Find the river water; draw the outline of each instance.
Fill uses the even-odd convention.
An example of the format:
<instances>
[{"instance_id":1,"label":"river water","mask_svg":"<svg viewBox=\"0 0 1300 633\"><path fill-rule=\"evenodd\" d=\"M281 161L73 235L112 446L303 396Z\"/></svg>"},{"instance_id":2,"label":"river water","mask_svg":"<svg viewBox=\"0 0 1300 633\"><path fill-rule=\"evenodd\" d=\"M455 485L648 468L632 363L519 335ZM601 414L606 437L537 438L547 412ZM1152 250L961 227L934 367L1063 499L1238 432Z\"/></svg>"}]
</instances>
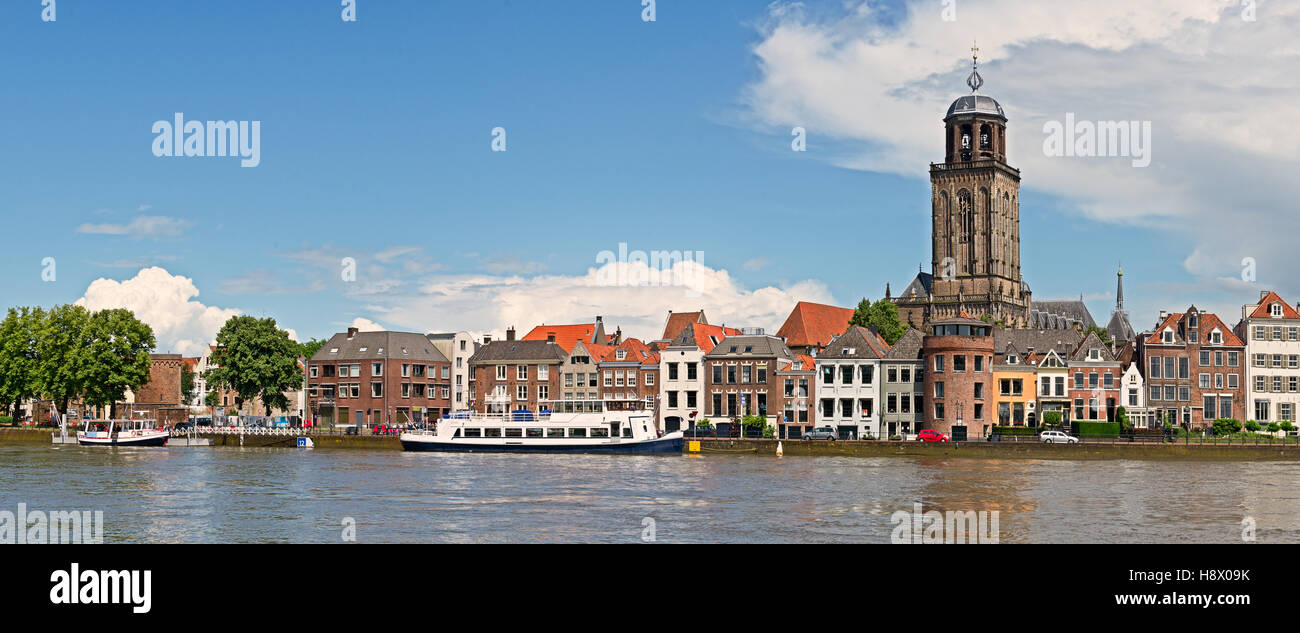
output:
<instances>
[{"instance_id":1,"label":"river water","mask_svg":"<svg viewBox=\"0 0 1300 633\"><path fill-rule=\"evenodd\" d=\"M0 511L16 512L20 502L31 510L103 510L105 542L341 542L354 535L356 542L642 542L889 542L897 524L890 516L922 504L923 510L997 512L1000 542L1243 542L1243 519L1251 518L1258 542L1300 542L1300 462L1087 461L735 456L671 457L403 453L390 451L199 448L118 449L22 445L0 447Z\"/></svg>"}]
</instances>

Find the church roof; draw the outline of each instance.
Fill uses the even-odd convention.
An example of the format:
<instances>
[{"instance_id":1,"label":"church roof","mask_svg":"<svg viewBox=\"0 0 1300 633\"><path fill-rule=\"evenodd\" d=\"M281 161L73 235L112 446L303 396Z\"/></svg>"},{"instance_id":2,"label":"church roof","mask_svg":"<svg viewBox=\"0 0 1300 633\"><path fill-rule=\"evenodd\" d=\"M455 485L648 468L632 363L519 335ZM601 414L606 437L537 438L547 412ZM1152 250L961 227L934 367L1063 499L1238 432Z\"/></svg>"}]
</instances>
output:
<instances>
[{"instance_id":1,"label":"church roof","mask_svg":"<svg viewBox=\"0 0 1300 633\"><path fill-rule=\"evenodd\" d=\"M1136 335L1135 331L1129 322L1126 312L1123 310L1115 310L1105 330L1113 341L1132 341L1136 339Z\"/></svg>"},{"instance_id":2,"label":"church roof","mask_svg":"<svg viewBox=\"0 0 1300 633\"><path fill-rule=\"evenodd\" d=\"M1006 119L1005 112L999 103L991 97L983 95L968 95L960 97L953 102L947 112L945 118L963 114L990 114Z\"/></svg>"},{"instance_id":3,"label":"church roof","mask_svg":"<svg viewBox=\"0 0 1300 633\"><path fill-rule=\"evenodd\" d=\"M924 298L930 295L934 276L928 273L920 272L908 286L897 297L903 299L910 298L914 292L916 296Z\"/></svg>"},{"instance_id":4,"label":"church roof","mask_svg":"<svg viewBox=\"0 0 1300 633\"><path fill-rule=\"evenodd\" d=\"M1083 301L1077 300L1064 300L1062 301L1034 301L1031 306L1030 313L1030 327L1036 329L1071 329L1076 325L1086 330L1097 325Z\"/></svg>"}]
</instances>

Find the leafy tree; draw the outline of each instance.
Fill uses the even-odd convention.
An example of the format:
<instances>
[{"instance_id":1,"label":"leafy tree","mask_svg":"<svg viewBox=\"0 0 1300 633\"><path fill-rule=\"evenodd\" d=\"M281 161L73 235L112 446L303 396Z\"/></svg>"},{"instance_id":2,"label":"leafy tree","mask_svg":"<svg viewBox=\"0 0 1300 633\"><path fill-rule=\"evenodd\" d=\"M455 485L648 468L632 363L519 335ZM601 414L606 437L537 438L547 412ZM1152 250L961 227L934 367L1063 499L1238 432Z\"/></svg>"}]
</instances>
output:
<instances>
[{"instance_id":1,"label":"leafy tree","mask_svg":"<svg viewBox=\"0 0 1300 633\"><path fill-rule=\"evenodd\" d=\"M1255 432L1261 430L1261 426L1256 420L1250 420L1245 423L1245 428L1250 431Z\"/></svg>"},{"instance_id":2,"label":"leafy tree","mask_svg":"<svg viewBox=\"0 0 1300 633\"><path fill-rule=\"evenodd\" d=\"M328 342L326 339L316 339L314 338L306 342L300 344L300 350L299 355L304 358L309 359L322 347Z\"/></svg>"},{"instance_id":3,"label":"leafy tree","mask_svg":"<svg viewBox=\"0 0 1300 633\"><path fill-rule=\"evenodd\" d=\"M1120 425L1121 429L1126 430L1130 428L1130 420L1125 407L1121 406L1116 409L1116 418Z\"/></svg>"},{"instance_id":4,"label":"leafy tree","mask_svg":"<svg viewBox=\"0 0 1300 633\"><path fill-rule=\"evenodd\" d=\"M1042 424L1049 427L1056 426L1060 426L1062 421L1062 414L1058 411L1048 411L1043 413L1042 420Z\"/></svg>"},{"instance_id":5,"label":"leafy tree","mask_svg":"<svg viewBox=\"0 0 1300 633\"><path fill-rule=\"evenodd\" d=\"M1279 426L1281 430L1289 432L1295 429L1295 425L1289 420L1286 420L1281 422Z\"/></svg>"},{"instance_id":6,"label":"leafy tree","mask_svg":"<svg viewBox=\"0 0 1300 633\"><path fill-rule=\"evenodd\" d=\"M36 390L34 375L36 360L36 338L39 325L45 318L44 309L23 307L9 309L6 317L0 324L0 414L7 415L13 412L16 416L16 410L22 401L35 396Z\"/></svg>"},{"instance_id":7,"label":"leafy tree","mask_svg":"<svg viewBox=\"0 0 1300 633\"><path fill-rule=\"evenodd\" d=\"M1267 430L1272 433L1275 433L1280 430L1280 425L1276 422L1270 422L1267 427Z\"/></svg>"},{"instance_id":8,"label":"leafy tree","mask_svg":"<svg viewBox=\"0 0 1300 633\"><path fill-rule=\"evenodd\" d=\"M190 368L188 364L182 364L181 381L181 387L182 399L187 406L192 403L196 394L196 373Z\"/></svg>"},{"instance_id":9,"label":"leafy tree","mask_svg":"<svg viewBox=\"0 0 1300 633\"><path fill-rule=\"evenodd\" d=\"M204 404L208 406L215 407L220 406L220 397L218 389L210 389L204 400Z\"/></svg>"},{"instance_id":10,"label":"leafy tree","mask_svg":"<svg viewBox=\"0 0 1300 633\"><path fill-rule=\"evenodd\" d=\"M1242 427L1241 422L1235 419L1221 418L1214 421L1213 426L1214 435L1224 436L1240 432Z\"/></svg>"},{"instance_id":11,"label":"leafy tree","mask_svg":"<svg viewBox=\"0 0 1300 633\"><path fill-rule=\"evenodd\" d=\"M1099 326L1094 325L1084 331L1082 335L1086 338L1090 333L1096 333L1101 340L1102 343L1109 346L1112 343L1111 338L1107 330Z\"/></svg>"},{"instance_id":12,"label":"leafy tree","mask_svg":"<svg viewBox=\"0 0 1300 633\"><path fill-rule=\"evenodd\" d=\"M217 347L212 357L217 367L207 370L205 377L211 387L225 386L237 394L237 405L260 397L268 416L273 408L286 408L289 402L284 394L288 390L300 388L303 378L296 361L302 346L290 339L288 333L280 329L273 318L258 319L250 316L236 316L226 321L216 337Z\"/></svg>"},{"instance_id":13,"label":"leafy tree","mask_svg":"<svg viewBox=\"0 0 1300 633\"><path fill-rule=\"evenodd\" d=\"M864 297L859 303L850 320L850 324L866 328L875 327L882 337L891 345L895 344L907 330L906 326L901 323L896 305L889 301L882 299L873 303Z\"/></svg>"},{"instance_id":14,"label":"leafy tree","mask_svg":"<svg viewBox=\"0 0 1300 633\"><path fill-rule=\"evenodd\" d=\"M60 414L66 414L70 401L84 393L86 374L80 363L84 362L84 350L88 347L87 330L90 314L84 307L75 305L61 305L51 309L37 326L35 339L36 359L34 370L35 392L52 400Z\"/></svg>"},{"instance_id":15,"label":"leafy tree","mask_svg":"<svg viewBox=\"0 0 1300 633\"><path fill-rule=\"evenodd\" d=\"M84 327L79 378L83 387L83 396L86 404L98 407L111 406L110 417L117 417L116 405L125 399L125 391L139 388L151 380L151 366L150 353L156 344L152 327L137 319L129 309L103 309L89 315Z\"/></svg>"}]
</instances>

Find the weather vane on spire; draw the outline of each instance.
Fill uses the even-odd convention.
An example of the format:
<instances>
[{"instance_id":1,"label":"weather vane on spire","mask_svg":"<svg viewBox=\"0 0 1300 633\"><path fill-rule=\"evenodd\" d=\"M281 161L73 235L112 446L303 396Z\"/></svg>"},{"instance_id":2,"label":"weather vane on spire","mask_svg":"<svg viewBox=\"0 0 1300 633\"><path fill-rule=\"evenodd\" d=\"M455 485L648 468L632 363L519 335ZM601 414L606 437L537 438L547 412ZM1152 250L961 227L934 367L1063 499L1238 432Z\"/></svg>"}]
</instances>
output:
<instances>
[{"instance_id":1,"label":"weather vane on spire","mask_svg":"<svg viewBox=\"0 0 1300 633\"><path fill-rule=\"evenodd\" d=\"M971 75L967 78L967 84L972 90L972 94L977 93L979 89L984 83L982 77L978 72L978 54L980 50L976 41L973 40L972 50L973 67Z\"/></svg>"}]
</instances>

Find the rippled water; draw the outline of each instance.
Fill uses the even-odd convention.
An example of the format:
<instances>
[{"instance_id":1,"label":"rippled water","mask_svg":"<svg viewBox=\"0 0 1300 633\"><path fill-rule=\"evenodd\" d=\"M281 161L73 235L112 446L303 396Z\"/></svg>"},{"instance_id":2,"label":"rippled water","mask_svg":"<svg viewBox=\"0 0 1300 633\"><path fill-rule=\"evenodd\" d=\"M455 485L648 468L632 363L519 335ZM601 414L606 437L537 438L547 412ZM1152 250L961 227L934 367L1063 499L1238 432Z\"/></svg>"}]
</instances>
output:
<instances>
[{"instance_id":1,"label":"rippled water","mask_svg":"<svg viewBox=\"0 0 1300 633\"><path fill-rule=\"evenodd\" d=\"M685 457L579 456L408 453L377 451L208 448L110 449L69 446L0 446L0 510L16 512L18 502L33 510L103 510L107 542L341 542L344 518L355 519L358 542L640 542L647 516L654 519L655 539L661 542L888 542L894 527L890 514L922 502L926 510L998 511L1001 542L1241 542L1243 517L1254 518L1259 542L1300 542L1300 462L1222 463L1134 461L1056 461L960 459L719 456Z\"/></svg>"}]
</instances>

